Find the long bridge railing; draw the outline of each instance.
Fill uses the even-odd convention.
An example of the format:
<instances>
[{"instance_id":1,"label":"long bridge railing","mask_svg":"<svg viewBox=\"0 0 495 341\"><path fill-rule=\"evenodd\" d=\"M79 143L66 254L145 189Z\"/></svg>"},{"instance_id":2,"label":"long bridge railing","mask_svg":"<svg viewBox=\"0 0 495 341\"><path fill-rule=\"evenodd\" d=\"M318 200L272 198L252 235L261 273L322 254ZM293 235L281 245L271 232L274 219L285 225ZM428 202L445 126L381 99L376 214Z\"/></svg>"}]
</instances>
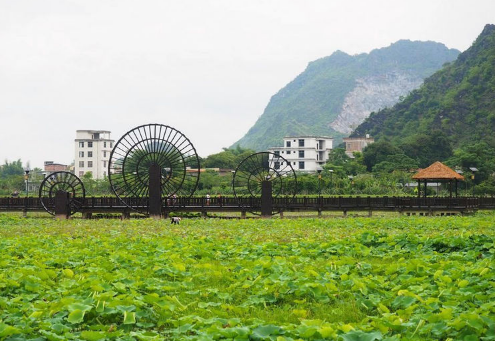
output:
<instances>
[{"instance_id":1,"label":"long bridge railing","mask_svg":"<svg viewBox=\"0 0 495 341\"><path fill-rule=\"evenodd\" d=\"M347 197L342 196L336 197L313 197L300 196L293 198L286 197L273 198L273 211L356 211L360 210L379 211L407 211L419 210L430 211L455 210L459 212L482 209L495 209L495 197L430 197L426 198L410 197L390 197L386 196L376 197L351 196ZM166 198L162 202L162 212L214 212L229 211L236 212L257 211L261 209L261 198L248 197L244 198L226 197L217 198L193 197ZM115 197L86 197L81 204L79 211L83 213L119 213L133 211ZM12 198L2 197L0 201L0 211L21 211L25 212L36 211L45 211L39 198L32 197L24 198ZM141 199L136 198L140 205L146 205L147 198Z\"/></svg>"}]
</instances>

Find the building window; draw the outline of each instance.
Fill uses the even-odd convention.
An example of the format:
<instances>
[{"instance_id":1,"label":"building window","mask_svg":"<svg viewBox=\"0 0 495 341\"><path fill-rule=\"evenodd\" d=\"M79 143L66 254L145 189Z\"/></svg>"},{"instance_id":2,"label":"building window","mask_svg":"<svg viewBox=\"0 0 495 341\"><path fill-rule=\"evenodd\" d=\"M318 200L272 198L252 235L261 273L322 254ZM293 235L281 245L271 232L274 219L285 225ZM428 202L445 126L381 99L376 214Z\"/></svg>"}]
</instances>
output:
<instances>
[{"instance_id":1,"label":"building window","mask_svg":"<svg viewBox=\"0 0 495 341\"><path fill-rule=\"evenodd\" d=\"M84 142L79 142L79 146L80 148L84 148Z\"/></svg>"},{"instance_id":2,"label":"building window","mask_svg":"<svg viewBox=\"0 0 495 341\"><path fill-rule=\"evenodd\" d=\"M280 162L276 161L274 164L274 169L278 170L279 168L280 170Z\"/></svg>"},{"instance_id":3,"label":"building window","mask_svg":"<svg viewBox=\"0 0 495 341\"><path fill-rule=\"evenodd\" d=\"M84 175L84 171L79 171L79 177L82 177Z\"/></svg>"},{"instance_id":4,"label":"building window","mask_svg":"<svg viewBox=\"0 0 495 341\"><path fill-rule=\"evenodd\" d=\"M285 153L287 154L291 154L291 151L289 150Z\"/></svg>"},{"instance_id":5,"label":"building window","mask_svg":"<svg viewBox=\"0 0 495 341\"><path fill-rule=\"evenodd\" d=\"M108 176L107 175L106 171L104 171L103 174L104 177Z\"/></svg>"},{"instance_id":6,"label":"building window","mask_svg":"<svg viewBox=\"0 0 495 341\"><path fill-rule=\"evenodd\" d=\"M277 156L281 155L280 154L280 151L276 150L275 152L274 150L274 154Z\"/></svg>"},{"instance_id":7,"label":"building window","mask_svg":"<svg viewBox=\"0 0 495 341\"><path fill-rule=\"evenodd\" d=\"M112 148L113 144L114 143L110 142L110 148Z\"/></svg>"},{"instance_id":8,"label":"building window","mask_svg":"<svg viewBox=\"0 0 495 341\"><path fill-rule=\"evenodd\" d=\"M305 157L304 154L305 156L304 150L299 150L298 155L299 158L304 158Z\"/></svg>"},{"instance_id":9,"label":"building window","mask_svg":"<svg viewBox=\"0 0 495 341\"><path fill-rule=\"evenodd\" d=\"M93 161L88 161L88 168L92 168L93 166Z\"/></svg>"},{"instance_id":10,"label":"building window","mask_svg":"<svg viewBox=\"0 0 495 341\"><path fill-rule=\"evenodd\" d=\"M300 147L304 147L304 141L306 140L302 139L299 139L298 142L298 146Z\"/></svg>"},{"instance_id":11,"label":"building window","mask_svg":"<svg viewBox=\"0 0 495 341\"><path fill-rule=\"evenodd\" d=\"M107 161L103 161L103 167L106 168L107 166Z\"/></svg>"},{"instance_id":12,"label":"building window","mask_svg":"<svg viewBox=\"0 0 495 341\"><path fill-rule=\"evenodd\" d=\"M100 138L100 134L99 133L95 133L92 135L92 139L96 140Z\"/></svg>"},{"instance_id":13,"label":"building window","mask_svg":"<svg viewBox=\"0 0 495 341\"><path fill-rule=\"evenodd\" d=\"M84 156L84 151L79 151L79 157L83 158Z\"/></svg>"},{"instance_id":14,"label":"building window","mask_svg":"<svg viewBox=\"0 0 495 341\"><path fill-rule=\"evenodd\" d=\"M92 148L93 146L93 142L89 141L88 142L88 148Z\"/></svg>"},{"instance_id":15,"label":"building window","mask_svg":"<svg viewBox=\"0 0 495 341\"><path fill-rule=\"evenodd\" d=\"M90 158L94 156L91 154L93 154L92 151L88 151L88 157Z\"/></svg>"},{"instance_id":16,"label":"building window","mask_svg":"<svg viewBox=\"0 0 495 341\"><path fill-rule=\"evenodd\" d=\"M84 168L84 161L79 161L79 166L80 168Z\"/></svg>"},{"instance_id":17,"label":"building window","mask_svg":"<svg viewBox=\"0 0 495 341\"><path fill-rule=\"evenodd\" d=\"M103 157L104 157L108 156L106 155L106 151L103 151Z\"/></svg>"},{"instance_id":18,"label":"building window","mask_svg":"<svg viewBox=\"0 0 495 341\"><path fill-rule=\"evenodd\" d=\"M103 146L105 149L107 146L107 145L106 141L104 141Z\"/></svg>"},{"instance_id":19,"label":"building window","mask_svg":"<svg viewBox=\"0 0 495 341\"><path fill-rule=\"evenodd\" d=\"M299 169L305 169L305 164L302 160L300 163L299 161Z\"/></svg>"},{"instance_id":20,"label":"building window","mask_svg":"<svg viewBox=\"0 0 495 341\"><path fill-rule=\"evenodd\" d=\"M286 141L286 147L291 147L291 141Z\"/></svg>"}]
</instances>

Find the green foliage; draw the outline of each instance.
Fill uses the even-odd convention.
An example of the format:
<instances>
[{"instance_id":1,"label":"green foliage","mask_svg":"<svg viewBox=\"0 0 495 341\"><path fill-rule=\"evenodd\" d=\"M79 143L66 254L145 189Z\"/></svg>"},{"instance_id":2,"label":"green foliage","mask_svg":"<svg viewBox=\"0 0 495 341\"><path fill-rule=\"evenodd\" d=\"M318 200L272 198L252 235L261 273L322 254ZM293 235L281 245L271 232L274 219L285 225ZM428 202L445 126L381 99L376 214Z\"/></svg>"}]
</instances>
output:
<instances>
[{"instance_id":1,"label":"green foliage","mask_svg":"<svg viewBox=\"0 0 495 341\"><path fill-rule=\"evenodd\" d=\"M10 176L19 175L23 175L24 173L24 169L21 161L20 159L16 161L10 162L6 159L4 165L0 166L0 178L5 178Z\"/></svg>"},{"instance_id":2,"label":"green foliage","mask_svg":"<svg viewBox=\"0 0 495 341\"><path fill-rule=\"evenodd\" d=\"M225 148L222 152L210 155L205 159L203 160L202 165L203 168L212 168L231 169L235 169L239 164L243 160L250 155L254 153L254 151L250 149L241 148L238 144L235 148Z\"/></svg>"},{"instance_id":3,"label":"green foliage","mask_svg":"<svg viewBox=\"0 0 495 341\"><path fill-rule=\"evenodd\" d=\"M482 181L478 187L477 186L476 191L478 194L487 195L495 195L495 175L492 174L492 175L487 178L486 180Z\"/></svg>"},{"instance_id":4,"label":"green foliage","mask_svg":"<svg viewBox=\"0 0 495 341\"><path fill-rule=\"evenodd\" d=\"M479 182L485 180L495 172L495 160L493 156L495 155L495 147L490 146L485 142L482 141L477 143L467 145L460 148L455 151L453 156L447 160L447 164L452 167L461 169L468 174L470 175L469 168L474 167L478 169L475 176L478 183Z\"/></svg>"},{"instance_id":5,"label":"green foliage","mask_svg":"<svg viewBox=\"0 0 495 341\"><path fill-rule=\"evenodd\" d=\"M425 134L421 134L413 135L403 141L399 146L402 151L410 158L416 160L417 164L416 167L426 168L427 167L436 161L441 161L446 160L454 154L448 137L440 130L434 130L429 135Z\"/></svg>"},{"instance_id":6,"label":"green foliage","mask_svg":"<svg viewBox=\"0 0 495 341\"><path fill-rule=\"evenodd\" d=\"M210 169L215 168L233 170L246 158L255 152L250 149L244 149L238 145L234 148L225 148L222 152L210 155L201 162L202 168L207 168L206 172L202 173L199 181L197 194L202 195L208 193L213 193L232 194L232 173L220 174L216 171Z\"/></svg>"},{"instance_id":7,"label":"green foliage","mask_svg":"<svg viewBox=\"0 0 495 341\"><path fill-rule=\"evenodd\" d=\"M418 167L418 162L415 160L409 157L404 154L394 154L388 157L386 161L382 161L378 163L373 166L373 172L391 173L395 171L405 171L416 170Z\"/></svg>"},{"instance_id":8,"label":"green foliage","mask_svg":"<svg viewBox=\"0 0 495 341\"><path fill-rule=\"evenodd\" d=\"M231 190L232 182L232 177L230 173L226 175L221 175L217 172L213 170L206 170L206 172L202 173L198 184L198 188L197 194L215 193L230 194L232 193L232 188Z\"/></svg>"},{"instance_id":9,"label":"green foliage","mask_svg":"<svg viewBox=\"0 0 495 341\"><path fill-rule=\"evenodd\" d=\"M20 159L12 162L5 160L4 164L0 166L0 194L9 195L15 191L21 191L25 187L24 180L24 169Z\"/></svg>"},{"instance_id":10,"label":"green foliage","mask_svg":"<svg viewBox=\"0 0 495 341\"><path fill-rule=\"evenodd\" d=\"M387 161L391 155L401 154L403 152L396 146L388 141L379 141L369 145L364 149L363 154L363 161L368 171L372 171L373 167L377 164Z\"/></svg>"},{"instance_id":11,"label":"green foliage","mask_svg":"<svg viewBox=\"0 0 495 341\"><path fill-rule=\"evenodd\" d=\"M108 176L103 179L94 179L91 172L86 172L81 179L85 188L86 196L90 197L91 196L115 196L111 188Z\"/></svg>"},{"instance_id":12,"label":"green foliage","mask_svg":"<svg viewBox=\"0 0 495 341\"><path fill-rule=\"evenodd\" d=\"M341 148L337 148L330 150L328 157L327 164L329 164L335 166L342 166L350 160L349 156L345 153L345 149Z\"/></svg>"},{"instance_id":13,"label":"green foliage","mask_svg":"<svg viewBox=\"0 0 495 341\"><path fill-rule=\"evenodd\" d=\"M470 217L432 217L336 219L260 220L221 220L183 219L180 226L150 219L121 221L111 220L92 221L76 219L65 221L0 214L0 340L321 340L491 340L495 335L495 294L493 288L495 277L495 234L493 213L480 213Z\"/></svg>"},{"instance_id":14,"label":"green foliage","mask_svg":"<svg viewBox=\"0 0 495 341\"><path fill-rule=\"evenodd\" d=\"M495 58L495 25L487 25L481 34L470 48L464 52L453 62L426 79L422 87L414 91L402 101L391 108L373 114L353 132L352 136L362 136L367 133L379 140L386 138L401 148L407 156L417 160L422 168L436 161L444 161L452 156L452 149L457 150L483 142L491 148L495 148L495 138L493 132L495 125ZM492 167L491 172L495 171Z\"/></svg>"},{"instance_id":15,"label":"green foliage","mask_svg":"<svg viewBox=\"0 0 495 341\"><path fill-rule=\"evenodd\" d=\"M231 169L235 169L236 165L236 158L234 154L230 152L226 151L224 151L219 153L210 155L204 160L203 165L206 168L218 168Z\"/></svg>"},{"instance_id":16,"label":"green foliage","mask_svg":"<svg viewBox=\"0 0 495 341\"><path fill-rule=\"evenodd\" d=\"M234 144L260 151L265 150L271 147L279 146L284 136L311 135L322 135L341 139L345 135L335 131L327 125L336 119L342 109L345 97L355 88L357 80L372 76L385 74L395 70L403 71L423 79L439 69L446 62L454 60L460 51L446 48L443 44L431 42L414 42L401 40L388 47L374 50L368 54L363 54L352 56L338 50L331 55L309 63L306 69L292 81L271 98L264 112L243 138Z\"/></svg>"}]
</instances>

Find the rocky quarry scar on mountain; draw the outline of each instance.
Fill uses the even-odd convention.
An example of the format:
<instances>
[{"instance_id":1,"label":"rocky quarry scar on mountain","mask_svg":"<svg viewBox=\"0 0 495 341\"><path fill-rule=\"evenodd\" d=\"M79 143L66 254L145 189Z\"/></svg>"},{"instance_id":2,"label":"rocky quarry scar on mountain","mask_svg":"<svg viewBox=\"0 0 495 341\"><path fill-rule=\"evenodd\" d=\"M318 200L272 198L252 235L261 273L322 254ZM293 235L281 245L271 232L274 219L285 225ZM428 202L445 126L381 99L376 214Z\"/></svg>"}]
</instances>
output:
<instances>
[{"instance_id":1,"label":"rocky quarry scar on mountain","mask_svg":"<svg viewBox=\"0 0 495 341\"><path fill-rule=\"evenodd\" d=\"M334 137L337 145L341 138L345 137L365 119L370 113L393 105L421 85L424 79L440 69L443 65L456 59L460 52L439 43L401 40L392 45L366 53L352 56L338 50L331 55L311 62L304 71L272 97L263 113L255 124L233 147L238 144L242 147L262 151L281 144L284 136L316 135Z\"/></svg>"},{"instance_id":2,"label":"rocky quarry scar on mountain","mask_svg":"<svg viewBox=\"0 0 495 341\"><path fill-rule=\"evenodd\" d=\"M417 74L399 70L392 70L391 72L381 75L377 75L356 79L356 86L352 91L348 93L344 100L341 111L337 117L330 125L331 128L343 134L349 134L368 117L370 113L393 105L398 102L401 97L420 86L423 81Z\"/></svg>"}]
</instances>

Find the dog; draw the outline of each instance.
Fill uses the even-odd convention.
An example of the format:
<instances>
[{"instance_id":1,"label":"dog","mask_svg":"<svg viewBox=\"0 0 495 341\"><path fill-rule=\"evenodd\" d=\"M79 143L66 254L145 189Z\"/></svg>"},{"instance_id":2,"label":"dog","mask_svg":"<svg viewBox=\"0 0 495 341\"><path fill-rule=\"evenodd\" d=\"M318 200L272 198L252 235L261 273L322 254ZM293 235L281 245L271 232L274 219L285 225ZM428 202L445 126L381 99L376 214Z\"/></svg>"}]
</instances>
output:
<instances>
[{"instance_id":1,"label":"dog","mask_svg":"<svg viewBox=\"0 0 495 341\"><path fill-rule=\"evenodd\" d=\"M171 217L171 224L180 224L181 218L179 217Z\"/></svg>"}]
</instances>

